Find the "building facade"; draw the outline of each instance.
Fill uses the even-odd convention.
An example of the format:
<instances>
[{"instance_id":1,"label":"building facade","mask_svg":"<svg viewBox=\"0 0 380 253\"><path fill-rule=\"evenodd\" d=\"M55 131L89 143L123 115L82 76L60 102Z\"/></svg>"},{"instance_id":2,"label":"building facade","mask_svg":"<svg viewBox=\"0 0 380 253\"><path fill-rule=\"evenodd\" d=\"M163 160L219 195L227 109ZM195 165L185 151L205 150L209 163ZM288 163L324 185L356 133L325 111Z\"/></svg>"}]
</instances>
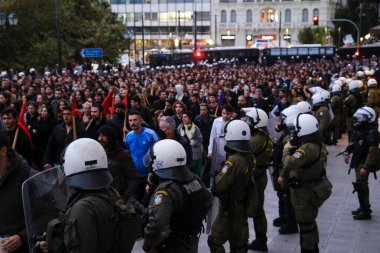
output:
<instances>
[{"instance_id":1,"label":"building facade","mask_svg":"<svg viewBox=\"0 0 380 253\"><path fill-rule=\"evenodd\" d=\"M138 55L144 47L145 56L150 51L156 51L180 49L190 49L194 48L195 32L196 29L196 38L198 46L210 46L214 44L211 40L211 0L110 0L112 12L116 13L119 19L124 23L126 28L125 37L130 38L136 43L132 46L136 51ZM141 58L141 54L136 57Z\"/></svg>"},{"instance_id":2,"label":"building facade","mask_svg":"<svg viewBox=\"0 0 380 253\"><path fill-rule=\"evenodd\" d=\"M333 19L337 5L339 0L213 0L212 7L213 23L211 29L213 35L212 39L219 45L238 46L253 46L258 39L262 42L268 41L274 46L286 46L298 44L298 33L300 29L314 25L313 18L318 17L319 26L324 27L327 37L333 26L331 19Z\"/></svg>"},{"instance_id":3,"label":"building facade","mask_svg":"<svg viewBox=\"0 0 380 253\"><path fill-rule=\"evenodd\" d=\"M196 36L197 47L224 46L235 46L242 47L261 46L254 43L258 41L266 41L273 46L286 46L298 44L298 34L301 28L313 26L313 18L318 17L319 26L324 28L329 42L328 34L333 25L331 20L334 16L336 7L341 4L341 0L110 0L111 9L125 25L125 38L132 41L132 47L129 51L131 57L141 58L143 54L147 56L148 52L179 49L194 49L194 42Z\"/></svg>"}]
</instances>

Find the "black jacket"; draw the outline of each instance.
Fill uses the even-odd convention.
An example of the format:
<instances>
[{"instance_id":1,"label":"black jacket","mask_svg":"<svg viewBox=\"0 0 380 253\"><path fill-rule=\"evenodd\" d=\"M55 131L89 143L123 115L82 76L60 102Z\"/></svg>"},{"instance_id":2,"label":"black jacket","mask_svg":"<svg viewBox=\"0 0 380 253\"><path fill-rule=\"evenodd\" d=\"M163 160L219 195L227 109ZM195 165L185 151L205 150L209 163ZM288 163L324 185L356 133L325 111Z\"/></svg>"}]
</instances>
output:
<instances>
[{"instance_id":1,"label":"black jacket","mask_svg":"<svg viewBox=\"0 0 380 253\"><path fill-rule=\"evenodd\" d=\"M32 175L36 173L26 162L22 157L13 150L9 148L8 153L8 158L10 162L10 167L5 175L0 180L0 237L6 235L10 236L12 235L19 234L23 241L23 245L15 253L28 253L27 238L22 201L21 188L23 182Z\"/></svg>"},{"instance_id":2,"label":"black jacket","mask_svg":"<svg viewBox=\"0 0 380 253\"><path fill-rule=\"evenodd\" d=\"M34 166L34 162L33 151L32 145L28 137L21 128L19 130L17 139L15 149L28 163L30 166ZM12 131L7 131L7 133L10 145L12 145L15 136L16 130Z\"/></svg>"},{"instance_id":3,"label":"black jacket","mask_svg":"<svg viewBox=\"0 0 380 253\"><path fill-rule=\"evenodd\" d=\"M43 159L43 164L48 164L53 165L60 162L62 153L69 144L74 141L73 133L73 129L71 129L68 134L64 122L62 122L55 127L49 138ZM76 124L77 132L77 139L84 137L84 132L79 123Z\"/></svg>"},{"instance_id":4,"label":"black jacket","mask_svg":"<svg viewBox=\"0 0 380 253\"><path fill-rule=\"evenodd\" d=\"M119 191L126 201L135 191L138 185L138 171L135 166L134 162L128 150L124 149L122 145L117 144L106 149L109 167L109 170L113 178L112 187Z\"/></svg>"},{"instance_id":5,"label":"black jacket","mask_svg":"<svg viewBox=\"0 0 380 253\"><path fill-rule=\"evenodd\" d=\"M214 117L211 115L209 114L205 116L201 115L199 115L195 117L194 122L198 127L200 129L203 139L202 143L204 150L207 150L207 148L209 144L209 140L213 122L214 121Z\"/></svg>"}]
</instances>

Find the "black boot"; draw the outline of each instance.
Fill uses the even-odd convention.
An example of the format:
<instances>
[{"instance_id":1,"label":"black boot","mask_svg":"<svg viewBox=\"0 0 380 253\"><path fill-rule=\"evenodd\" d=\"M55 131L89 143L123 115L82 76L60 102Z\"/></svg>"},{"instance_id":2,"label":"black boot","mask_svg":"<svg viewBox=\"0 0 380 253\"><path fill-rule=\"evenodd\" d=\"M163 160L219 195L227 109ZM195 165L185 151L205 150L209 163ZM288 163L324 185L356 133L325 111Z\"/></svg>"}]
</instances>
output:
<instances>
[{"instance_id":1,"label":"black boot","mask_svg":"<svg viewBox=\"0 0 380 253\"><path fill-rule=\"evenodd\" d=\"M360 207L355 210L351 211L352 215L357 215L361 212L361 208Z\"/></svg>"},{"instance_id":2,"label":"black boot","mask_svg":"<svg viewBox=\"0 0 380 253\"><path fill-rule=\"evenodd\" d=\"M353 219L356 220L370 220L372 219L371 212L369 211L360 211L358 214L353 216Z\"/></svg>"},{"instance_id":3,"label":"black boot","mask_svg":"<svg viewBox=\"0 0 380 253\"><path fill-rule=\"evenodd\" d=\"M273 226L277 227L281 227L283 224L284 223L282 218L281 217L277 217L277 218L273 220Z\"/></svg>"},{"instance_id":4,"label":"black boot","mask_svg":"<svg viewBox=\"0 0 380 253\"><path fill-rule=\"evenodd\" d=\"M268 252L267 242L267 238L266 235L261 234L257 234L256 237L257 238L247 245L247 246L249 250L252 250L264 252Z\"/></svg>"},{"instance_id":5,"label":"black boot","mask_svg":"<svg viewBox=\"0 0 380 253\"><path fill-rule=\"evenodd\" d=\"M284 225L278 230L279 234L291 234L298 233L298 227L296 226L291 226L287 224Z\"/></svg>"}]
</instances>

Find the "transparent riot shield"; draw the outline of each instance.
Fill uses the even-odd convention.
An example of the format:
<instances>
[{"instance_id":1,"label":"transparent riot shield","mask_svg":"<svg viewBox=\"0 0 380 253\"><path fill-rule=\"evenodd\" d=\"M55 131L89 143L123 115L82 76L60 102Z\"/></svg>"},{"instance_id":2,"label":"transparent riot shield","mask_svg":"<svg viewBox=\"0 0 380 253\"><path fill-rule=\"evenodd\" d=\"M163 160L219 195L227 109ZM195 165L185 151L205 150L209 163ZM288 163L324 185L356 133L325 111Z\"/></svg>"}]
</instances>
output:
<instances>
[{"instance_id":1,"label":"transparent riot shield","mask_svg":"<svg viewBox=\"0 0 380 253\"><path fill-rule=\"evenodd\" d=\"M66 194L66 187L64 183L64 175L60 167L55 167L39 173L31 177L24 182L22 186L22 196L27 233L28 238L29 252L33 253L38 251L35 247L36 243L46 231L47 223L53 219L58 217L59 212L65 210L67 201Z\"/></svg>"},{"instance_id":2,"label":"transparent riot shield","mask_svg":"<svg viewBox=\"0 0 380 253\"><path fill-rule=\"evenodd\" d=\"M275 130L275 127L279 124L281 120L280 116L277 117L269 118L267 127L270 138L274 141L277 139L279 139L281 135L281 133L280 133Z\"/></svg>"},{"instance_id":3,"label":"transparent riot shield","mask_svg":"<svg viewBox=\"0 0 380 253\"><path fill-rule=\"evenodd\" d=\"M213 190L215 173L221 169L222 165L222 164L226 159L226 153L224 149L225 145L225 140L223 136L219 137L214 138L213 143L213 147L211 163L210 176L210 186L212 192ZM213 222L216 217L215 213L216 214L218 210L218 199L214 197L213 201L213 205L209 212L208 216L207 217L207 223L206 232L210 234L211 228L211 226Z\"/></svg>"}]
</instances>

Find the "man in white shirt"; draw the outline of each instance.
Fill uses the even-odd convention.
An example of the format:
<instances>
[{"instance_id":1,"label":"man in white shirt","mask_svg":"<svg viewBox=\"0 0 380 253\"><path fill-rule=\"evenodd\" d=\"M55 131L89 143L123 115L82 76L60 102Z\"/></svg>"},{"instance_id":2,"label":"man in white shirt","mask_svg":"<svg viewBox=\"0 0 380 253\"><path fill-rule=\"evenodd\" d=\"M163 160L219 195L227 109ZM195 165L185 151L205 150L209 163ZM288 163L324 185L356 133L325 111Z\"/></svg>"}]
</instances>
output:
<instances>
[{"instance_id":1,"label":"man in white shirt","mask_svg":"<svg viewBox=\"0 0 380 253\"><path fill-rule=\"evenodd\" d=\"M224 105L222 111L222 117L216 118L213 123L210 135L210 137L208 149L208 158L212 158L213 142L214 138L221 137L219 136L224 136L224 129L227 122L232 119L233 110L232 106L228 105Z\"/></svg>"}]
</instances>

